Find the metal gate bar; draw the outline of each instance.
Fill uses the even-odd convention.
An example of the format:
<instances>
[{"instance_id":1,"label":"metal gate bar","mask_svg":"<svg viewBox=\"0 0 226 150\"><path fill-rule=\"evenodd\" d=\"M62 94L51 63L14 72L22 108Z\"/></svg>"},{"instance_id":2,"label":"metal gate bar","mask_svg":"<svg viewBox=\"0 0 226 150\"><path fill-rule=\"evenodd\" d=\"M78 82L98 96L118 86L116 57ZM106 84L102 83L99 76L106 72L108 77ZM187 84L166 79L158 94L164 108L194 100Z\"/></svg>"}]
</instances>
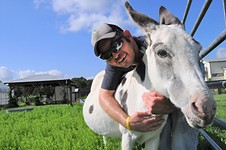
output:
<instances>
[{"instance_id":1,"label":"metal gate bar","mask_svg":"<svg viewBox=\"0 0 226 150\"><path fill-rule=\"evenodd\" d=\"M200 14L195 24L191 33L191 36L194 36L195 33L202 20L206 13L212 1L213 0L206 0L204 4Z\"/></svg>"},{"instance_id":2,"label":"metal gate bar","mask_svg":"<svg viewBox=\"0 0 226 150\"><path fill-rule=\"evenodd\" d=\"M210 44L203 52L202 50L199 56L200 56L200 60L201 59L211 52L213 49L223 42L226 38L226 29L224 29L224 31Z\"/></svg>"},{"instance_id":3,"label":"metal gate bar","mask_svg":"<svg viewBox=\"0 0 226 150\"><path fill-rule=\"evenodd\" d=\"M225 24L226 26L226 0L221 0L223 1L223 5L224 13Z\"/></svg>"},{"instance_id":4,"label":"metal gate bar","mask_svg":"<svg viewBox=\"0 0 226 150\"><path fill-rule=\"evenodd\" d=\"M182 22L185 27L185 24L188 13L189 12L192 1L193 0L188 0L188 1L185 11L184 16Z\"/></svg>"},{"instance_id":5,"label":"metal gate bar","mask_svg":"<svg viewBox=\"0 0 226 150\"><path fill-rule=\"evenodd\" d=\"M218 128L226 130L226 122L225 122L222 120L218 118L214 117L213 124L215 126L220 127Z\"/></svg>"},{"instance_id":6,"label":"metal gate bar","mask_svg":"<svg viewBox=\"0 0 226 150\"><path fill-rule=\"evenodd\" d=\"M207 141L208 139L208 142L212 145L215 150L223 150L214 142L216 141L212 141L214 140L202 129L199 129L199 130L203 136L204 136Z\"/></svg>"}]
</instances>

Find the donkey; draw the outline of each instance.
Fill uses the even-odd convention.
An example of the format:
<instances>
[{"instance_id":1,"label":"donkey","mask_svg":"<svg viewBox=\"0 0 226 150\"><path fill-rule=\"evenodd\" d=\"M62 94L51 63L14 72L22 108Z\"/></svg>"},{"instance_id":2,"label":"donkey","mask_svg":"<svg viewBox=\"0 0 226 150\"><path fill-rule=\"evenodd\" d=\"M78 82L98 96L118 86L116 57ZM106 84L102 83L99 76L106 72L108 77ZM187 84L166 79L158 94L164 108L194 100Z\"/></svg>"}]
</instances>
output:
<instances>
[{"instance_id":1,"label":"donkey","mask_svg":"<svg viewBox=\"0 0 226 150\"><path fill-rule=\"evenodd\" d=\"M216 111L216 104L205 82L200 68L199 57L199 52L202 46L184 31L182 23L164 7L160 7L159 13L160 19L160 23L143 14L135 11L127 1L125 4L128 14L137 25L141 27L146 35L146 39L148 46L142 59L142 62L131 72L127 73L121 84L118 87L115 94L115 98L125 111L130 115L139 111L147 111L147 110L142 100L142 95L144 92L157 91L166 97L170 99L172 103L182 111L189 125L194 128L198 128L203 127L211 123ZM99 104L99 91L104 73L104 71L102 71L94 78L90 93L86 99L83 109L83 113L85 121L92 130L98 134L110 137L121 137L122 141L121 145L123 150L132 148L134 142L145 143L146 149L158 149L159 145L160 134L165 123L163 123L161 127L154 131L143 133L135 131L129 130L120 125L107 115L102 109Z\"/></svg>"}]
</instances>

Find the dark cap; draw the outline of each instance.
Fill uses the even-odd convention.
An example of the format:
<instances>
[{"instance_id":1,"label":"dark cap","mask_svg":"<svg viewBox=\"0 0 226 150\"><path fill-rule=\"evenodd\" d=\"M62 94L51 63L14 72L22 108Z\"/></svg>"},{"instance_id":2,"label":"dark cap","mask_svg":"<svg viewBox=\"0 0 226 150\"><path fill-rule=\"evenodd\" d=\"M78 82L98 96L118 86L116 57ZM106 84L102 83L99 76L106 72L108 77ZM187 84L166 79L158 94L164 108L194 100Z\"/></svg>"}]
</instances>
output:
<instances>
[{"instance_id":1,"label":"dark cap","mask_svg":"<svg viewBox=\"0 0 226 150\"><path fill-rule=\"evenodd\" d=\"M118 32L122 32L123 30L119 27L115 25L111 24L107 24L106 23L99 25L94 31L93 29L92 36L92 45L94 48L94 52L96 56L99 56L100 55L100 51L97 46L99 41L103 39L111 38L115 37L116 33Z\"/></svg>"}]
</instances>

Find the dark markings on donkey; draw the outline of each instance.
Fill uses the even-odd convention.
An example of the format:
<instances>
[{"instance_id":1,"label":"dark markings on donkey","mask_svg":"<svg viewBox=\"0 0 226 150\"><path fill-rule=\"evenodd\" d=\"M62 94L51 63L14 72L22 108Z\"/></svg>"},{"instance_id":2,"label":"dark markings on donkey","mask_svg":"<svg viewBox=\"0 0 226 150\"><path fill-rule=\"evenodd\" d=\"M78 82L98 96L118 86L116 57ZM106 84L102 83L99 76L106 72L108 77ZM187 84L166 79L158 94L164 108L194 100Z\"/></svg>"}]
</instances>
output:
<instances>
[{"instance_id":1,"label":"dark markings on donkey","mask_svg":"<svg viewBox=\"0 0 226 150\"><path fill-rule=\"evenodd\" d=\"M123 87L125 83L127 79L127 78L123 78L121 82L121 84Z\"/></svg>"},{"instance_id":2,"label":"dark markings on donkey","mask_svg":"<svg viewBox=\"0 0 226 150\"><path fill-rule=\"evenodd\" d=\"M91 115L94 109L94 106L92 104L89 108L89 112Z\"/></svg>"},{"instance_id":3,"label":"dark markings on donkey","mask_svg":"<svg viewBox=\"0 0 226 150\"><path fill-rule=\"evenodd\" d=\"M144 81L145 77L145 65L143 61L142 60L136 69L136 71L140 77L142 82Z\"/></svg>"},{"instance_id":4,"label":"dark markings on donkey","mask_svg":"<svg viewBox=\"0 0 226 150\"><path fill-rule=\"evenodd\" d=\"M124 93L123 90L120 91L120 96L121 106L126 113L128 112L127 103L126 105L128 94L127 89Z\"/></svg>"}]
</instances>

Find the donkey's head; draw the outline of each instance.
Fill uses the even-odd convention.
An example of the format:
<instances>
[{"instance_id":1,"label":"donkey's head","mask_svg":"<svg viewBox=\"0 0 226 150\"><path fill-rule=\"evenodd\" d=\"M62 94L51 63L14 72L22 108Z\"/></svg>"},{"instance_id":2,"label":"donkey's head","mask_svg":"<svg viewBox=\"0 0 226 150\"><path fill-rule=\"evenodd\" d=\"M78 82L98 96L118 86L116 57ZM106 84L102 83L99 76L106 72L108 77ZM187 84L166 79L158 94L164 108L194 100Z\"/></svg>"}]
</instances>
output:
<instances>
[{"instance_id":1,"label":"donkey's head","mask_svg":"<svg viewBox=\"0 0 226 150\"><path fill-rule=\"evenodd\" d=\"M181 22L167 10L162 6L159 11L160 17L160 23L159 23L147 16L135 11L128 2L125 3L129 15L134 21L137 24L144 30L147 37L148 46L143 59L145 66L145 75L144 84L149 87L161 93L170 99L172 103L181 109L185 116L190 126L195 127L202 127L212 122L216 109L216 104L203 78L203 75L200 68L199 56L199 52L201 49L201 45L185 32Z\"/></svg>"}]
</instances>

